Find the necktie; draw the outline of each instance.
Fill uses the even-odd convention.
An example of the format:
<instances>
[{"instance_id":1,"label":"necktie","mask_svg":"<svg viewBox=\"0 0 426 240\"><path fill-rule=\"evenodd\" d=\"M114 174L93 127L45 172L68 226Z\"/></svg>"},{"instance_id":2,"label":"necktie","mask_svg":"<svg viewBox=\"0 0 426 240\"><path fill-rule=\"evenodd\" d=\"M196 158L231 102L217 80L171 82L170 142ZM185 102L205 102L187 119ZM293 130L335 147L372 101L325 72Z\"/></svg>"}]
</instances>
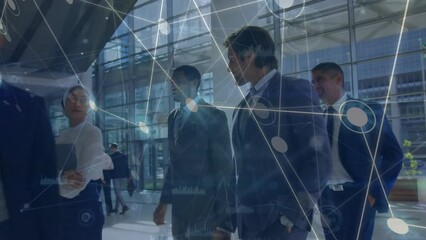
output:
<instances>
[{"instance_id":1,"label":"necktie","mask_svg":"<svg viewBox=\"0 0 426 240\"><path fill-rule=\"evenodd\" d=\"M176 144L176 142L182 127L183 119L183 114L181 109L179 109L176 114L174 122L173 130L174 140Z\"/></svg>"},{"instance_id":2,"label":"necktie","mask_svg":"<svg viewBox=\"0 0 426 240\"><path fill-rule=\"evenodd\" d=\"M250 102L249 102L255 95L257 91L255 87L250 87L249 92L246 96L245 98L248 103L249 101L248 105L250 105Z\"/></svg>"},{"instance_id":3,"label":"necktie","mask_svg":"<svg viewBox=\"0 0 426 240\"><path fill-rule=\"evenodd\" d=\"M336 112L332 106L328 107L326 111L327 115L327 124L326 126L329 139L330 145L331 146L333 141L333 137L334 123L334 115Z\"/></svg>"},{"instance_id":4,"label":"necktie","mask_svg":"<svg viewBox=\"0 0 426 240\"><path fill-rule=\"evenodd\" d=\"M254 97L257 91L254 87L252 87L249 89L249 93L245 96L245 99L241 106L242 109L239 110L238 119L239 134L241 139L244 134L242 133L244 133L247 121L250 115L250 111L249 108L254 106L254 103L252 98Z\"/></svg>"}]
</instances>

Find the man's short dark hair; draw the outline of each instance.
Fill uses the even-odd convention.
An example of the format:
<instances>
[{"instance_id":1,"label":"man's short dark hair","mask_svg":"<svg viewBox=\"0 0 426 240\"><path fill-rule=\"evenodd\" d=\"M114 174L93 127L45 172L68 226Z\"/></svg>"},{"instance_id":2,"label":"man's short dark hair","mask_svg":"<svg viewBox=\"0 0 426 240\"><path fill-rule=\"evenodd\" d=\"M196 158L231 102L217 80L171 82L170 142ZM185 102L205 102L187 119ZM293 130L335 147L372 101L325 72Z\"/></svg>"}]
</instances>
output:
<instances>
[{"instance_id":1,"label":"man's short dark hair","mask_svg":"<svg viewBox=\"0 0 426 240\"><path fill-rule=\"evenodd\" d=\"M312 69L311 72L312 73L316 71L320 71L332 74L336 74L338 73L342 74L343 79L342 84L342 88L344 85L344 73L341 67L337 64L333 62L325 62L319 64Z\"/></svg>"},{"instance_id":2,"label":"man's short dark hair","mask_svg":"<svg viewBox=\"0 0 426 240\"><path fill-rule=\"evenodd\" d=\"M201 75L199 71L194 67L189 65L183 65L178 67L173 71L176 72L180 72L184 73L185 77L190 81L197 81L197 86L196 90L198 91L199 86L201 82Z\"/></svg>"},{"instance_id":3,"label":"man's short dark hair","mask_svg":"<svg viewBox=\"0 0 426 240\"><path fill-rule=\"evenodd\" d=\"M337 64L333 62L324 62L319 64L312 69L311 72L318 71L330 72L341 73L344 77L344 74L342 68Z\"/></svg>"},{"instance_id":4,"label":"man's short dark hair","mask_svg":"<svg viewBox=\"0 0 426 240\"><path fill-rule=\"evenodd\" d=\"M278 63L277 59L275 55L275 45L272 38L268 32L264 29L260 27L254 26L246 26L233 33L228 36L224 43L224 47L230 48L236 53L242 61L246 55L249 51L253 51L256 54L255 65L257 68L261 68L264 66L268 66L272 69L277 69Z\"/></svg>"},{"instance_id":5,"label":"man's short dark hair","mask_svg":"<svg viewBox=\"0 0 426 240\"><path fill-rule=\"evenodd\" d=\"M116 143L111 143L110 146L110 148L118 148L118 144Z\"/></svg>"}]
</instances>

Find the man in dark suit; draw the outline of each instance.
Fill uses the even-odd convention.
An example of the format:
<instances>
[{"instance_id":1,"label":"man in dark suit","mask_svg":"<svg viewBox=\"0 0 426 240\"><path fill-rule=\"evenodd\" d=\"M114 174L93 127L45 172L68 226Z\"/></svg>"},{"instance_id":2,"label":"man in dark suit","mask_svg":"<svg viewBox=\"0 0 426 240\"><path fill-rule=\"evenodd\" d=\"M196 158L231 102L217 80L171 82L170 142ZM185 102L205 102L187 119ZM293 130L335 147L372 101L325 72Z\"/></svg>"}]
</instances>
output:
<instances>
[{"instance_id":1,"label":"man in dark suit","mask_svg":"<svg viewBox=\"0 0 426 240\"><path fill-rule=\"evenodd\" d=\"M393 185L398 175L402 165L403 154L399 144L393 133L390 125L378 103L367 102L347 96L344 90L344 73L338 64L327 62L318 65L312 69L312 82L319 96L327 106L326 116L327 128L332 149L332 172L330 180L319 201L322 214L322 222L326 239L358 239L367 240L372 238L376 211L387 212L388 206L387 196Z\"/></svg>"},{"instance_id":2,"label":"man in dark suit","mask_svg":"<svg viewBox=\"0 0 426 240\"><path fill-rule=\"evenodd\" d=\"M233 169L230 139L226 117L224 112L207 103L196 94L201 80L201 76L198 70L192 66L184 65L174 70L172 77L172 92L174 100L181 105L171 112L168 119L168 134L170 153L170 163L164 184L159 205L154 213L154 223L163 224L168 203L172 205L172 232L175 239L230 239L230 233L233 229L229 212L234 203L233 192Z\"/></svg>"},{"instance_id":3,"label":"man in dark suit","mask_svg":"<svg viewBox=\"0 0 426 240\"><path fill-rule=\"evenodd\" d=\"M237 218L239 236L243 239L278 239L282 240L291 239L306 239L311 223L314 206L327 180L330 163L329 157L330 149L325 132L323 119L319 105L319 101L309 81L295 78L282 76L277 70L277 60L275 56L275 45L268 32L260 27L246 26L228 36L224 44L228 49L228 56L229 60L228 69L233 75L238 86L248 83L250 87L250 91L234 111L233 121L232 136L237 172Z\"/></svg>"},{"instance_id":4,"label":"man in dark suit","mask_svg":"<svg viewBox=\"0 0 426 240\"><path fill-rule=\"evenodd\" d=\"M124 154L118 150L118 143L111 143L110 146L111 154L110 156L113 162L114 168L110 177L112 178L114 188L114 192L116 196L116 202L114 210L111 212L117 212L120 203L122 206L122 210L119 214L123 214L130 209L129 208L126 202L122 193L123 189L126 189L128 182L130 178L130 169L128 163L128 157Z\"/></svg>"},{"instance_id":5,"label":"man in dark suit","mask_svg":"<svg viewBox=\"0 0 426 240\"><path fill-rule=\"evenodd\" d=\"M1 134L0 143L0 240L53 240L62 239L59 234L59 214L58 209L58 189L56 181L56 169L55 146L50 124L43 99L32 95L1 80L0 75L0 130Z\"/></svg>"}]
</instances>

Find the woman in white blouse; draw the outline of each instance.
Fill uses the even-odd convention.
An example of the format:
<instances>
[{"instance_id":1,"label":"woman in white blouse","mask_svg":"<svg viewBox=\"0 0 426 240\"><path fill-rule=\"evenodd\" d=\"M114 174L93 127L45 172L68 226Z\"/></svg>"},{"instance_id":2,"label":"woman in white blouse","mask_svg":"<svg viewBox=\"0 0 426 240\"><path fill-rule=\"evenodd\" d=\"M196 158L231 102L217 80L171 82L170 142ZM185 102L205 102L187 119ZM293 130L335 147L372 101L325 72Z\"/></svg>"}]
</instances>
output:
<instances>
[{"instance_id":1,"label":"woman in white blouse","mask_svg":"<svg viewBox=\"0 0 426 240\"><path fill-rule=\"evenodd\" d=\"M88 116L90 98L87 90L82 85L77 85L70 88L64 95L63 102L64 112L68 119L70 127L62 131L56 141L57 144L74 144L76 160L76 170L60 171L60 194L62 198L62 216L63 234L66 240L101 240L104 217L99 199L99 192L95 180L102 178L102 173L103 169L113 169L111 158L104 152L101 130L90 123Z\"/></svg>"}]
</instances>

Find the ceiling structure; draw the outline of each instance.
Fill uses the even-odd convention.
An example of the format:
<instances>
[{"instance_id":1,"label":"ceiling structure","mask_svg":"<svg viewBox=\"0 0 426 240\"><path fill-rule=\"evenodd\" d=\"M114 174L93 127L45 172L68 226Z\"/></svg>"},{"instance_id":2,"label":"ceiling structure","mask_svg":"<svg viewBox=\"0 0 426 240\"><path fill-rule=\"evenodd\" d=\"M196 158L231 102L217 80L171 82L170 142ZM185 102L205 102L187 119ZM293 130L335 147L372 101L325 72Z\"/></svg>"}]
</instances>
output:
<instances>
[{"instance_id":1,"label":"ceiling structure","mask_svg":"<svg viewBox=\"0 0 426 240\"><path fill-rule=\"evenodd\" d=\"M22 75L31 78L46 78L57 79L62 78L86 71L93 62L124 18L136 2L136 0L0 0L1 13L0 26L0 71L5 75Z\"/></svg>"}]
</instances>

